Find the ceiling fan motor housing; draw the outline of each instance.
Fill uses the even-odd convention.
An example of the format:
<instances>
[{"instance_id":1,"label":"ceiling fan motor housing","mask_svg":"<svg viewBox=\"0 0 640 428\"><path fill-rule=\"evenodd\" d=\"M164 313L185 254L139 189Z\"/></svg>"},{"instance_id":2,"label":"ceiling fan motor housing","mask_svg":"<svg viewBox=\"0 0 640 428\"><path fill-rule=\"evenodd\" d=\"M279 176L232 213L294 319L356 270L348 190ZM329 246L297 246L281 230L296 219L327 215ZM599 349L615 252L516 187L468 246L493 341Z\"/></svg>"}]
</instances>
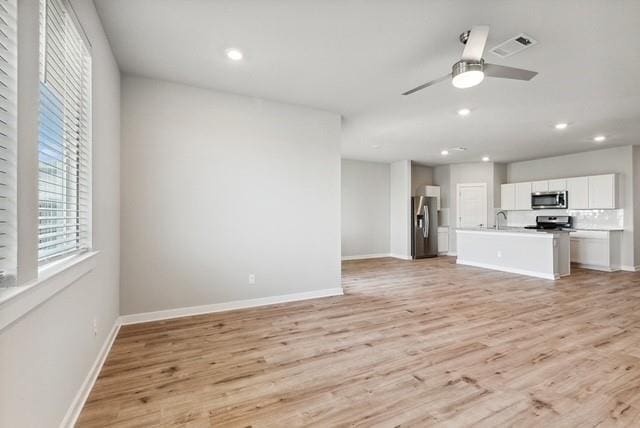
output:
<instances>
[{"instance_id":1,"label":"ceiling fan motor housing","mask_svg":"<svg viewBox=\"0 0 640 428\"><path fill-rule=\"evenodd\" d=\"M459 39L461 43L467 45L465 44L469 41L468 40L471 32L472 31L468 30L459 35Z\"/></svg>"},{"instance_id":2,"label":"ceiling fan motor housing","mask_svg":"<svg viewBox=\"0 0 640 428\"><path fill-rule=\"evenodd\" d=\"M468 88L478 84L484 79L484 62L482 59L479 61L474 61L462 60L454 64L452 68L452 85L458 88Z\"/></svg>"},{"instance_id":3,"label":"ceiling fan motor housing","mask_svg":"<svg viewBox=\"0 0 640 428\"><path fill-rule=\"evenodd\" d=\"M477 62L471 61L462 60L455 63L452 67L452 76L454 77L460 74L471 71L483 71L484 67L484 60L481 60Z\"/></svg>"}]
</instances>

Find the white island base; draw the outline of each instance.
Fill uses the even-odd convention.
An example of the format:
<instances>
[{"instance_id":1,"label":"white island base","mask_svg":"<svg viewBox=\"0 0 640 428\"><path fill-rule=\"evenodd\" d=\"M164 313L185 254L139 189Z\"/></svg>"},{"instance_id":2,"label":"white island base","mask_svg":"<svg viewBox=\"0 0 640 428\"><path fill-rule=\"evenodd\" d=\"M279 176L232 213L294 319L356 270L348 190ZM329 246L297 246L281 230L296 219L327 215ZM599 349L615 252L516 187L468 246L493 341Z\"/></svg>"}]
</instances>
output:
<instances>
[{"instance_id":1,"label":"white island base","mask_svg":"<svg viewBox=\"0 0 640 428\"><path fill-rule=\"evenodd\" d=\"M553 232L546 232L524 229L503 229L476 228L472 229L457 229L457 263L553 280L570 274L570 246L569 233L565 231Z\"/></svg>"}]
</instances>

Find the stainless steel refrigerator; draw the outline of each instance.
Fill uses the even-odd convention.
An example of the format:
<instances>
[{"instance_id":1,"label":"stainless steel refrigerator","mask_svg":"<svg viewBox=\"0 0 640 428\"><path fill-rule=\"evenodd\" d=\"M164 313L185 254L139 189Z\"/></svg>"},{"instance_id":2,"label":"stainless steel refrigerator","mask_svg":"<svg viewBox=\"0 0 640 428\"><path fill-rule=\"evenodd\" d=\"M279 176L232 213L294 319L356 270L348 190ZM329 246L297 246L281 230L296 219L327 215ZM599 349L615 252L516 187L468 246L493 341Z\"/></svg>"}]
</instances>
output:
<instances>
[{"instance_id":1,"label":"stainless steel refrigerator","mask_svg":"<svg viewBox=\"0 0 640 428\"><path fill-rule=\"evenodd\" d=\"M412 229L412 247L412 258L415 259L421 258L434 257L438 255L437 240L437 199L434 197L420 196L411 197Z\"/></svg>"}]
</instances>

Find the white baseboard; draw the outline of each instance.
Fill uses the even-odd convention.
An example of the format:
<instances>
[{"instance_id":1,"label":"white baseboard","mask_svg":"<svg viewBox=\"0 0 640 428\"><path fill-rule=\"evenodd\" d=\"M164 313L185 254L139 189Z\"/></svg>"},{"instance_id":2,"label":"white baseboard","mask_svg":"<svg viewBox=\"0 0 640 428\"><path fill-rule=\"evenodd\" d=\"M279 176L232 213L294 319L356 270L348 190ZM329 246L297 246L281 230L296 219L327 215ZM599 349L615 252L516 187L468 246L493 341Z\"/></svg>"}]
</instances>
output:
<instances>
[{"instance_id":1,"label":"white baseboard","mask_svg":"<svg viewBox=\"0 0 640 428\"><path fill-rule=\"evenodd\" d=\"M594 270L606 272L612 272L622 270L627 270L619 266L604 266L587 264L577 263L571 263L577 267L592 270ZM632 269L634 268L630 267L628 268Z\"/></svg>"},{"instance_id":2,"label":"white baseboard","mask_svg":"<svg viewBox=\"0 0 640 428\"><path fill-rule=\"evenodd\" d=\"M544 279L553 280L559 279L561 275L548 274L539 272L531 271L515 268L500 266L489 264L474 262L465 261L458 258L456 263L459 264L483 268L488 269L501 271L523 275L536 277Z\"/></svg>"},{"instance_id":3,"label":"white baseboard","mask_svg":"<svg viewBox=\"0 0 640 428\"><path fill-rule=\"evenodd\" d=\"M119 319L116 320L104 343L97 356L95 361L71 404L60 425L63 428L71 427L75 426L76 422L93 387L118 333L121 324Z\"/></svg>"},{"instance_id":4,"label":"white baseboard","mask_svg":"<svg viewBox=\"0 0 640 428\"><path fill-rule=\"evenodd\" d=\"M326 297L344 295L342 287L336 288L317 290L306 292L282 295L235 301L213 304L148 312L121 316L120 321L122 325L134 324L197 315L263 306L282 303Z\"/></svg>"},{"instance_id":5,"label":"white baseboard","mask_svg":"<svg viewBox=\"0 0 640 428\"><path fill-rule=\"evenodd\" d=\"M624 271L635 272L640 271L640 265L638 266L624 266L624 265L619 268Z\"/></svg>"},{"instance_id":6,"label":"white baseboard","mask_svg":"<svg viewBox=\"0 0 640 428\"><path fill-rule=\"evenodd\" d=\"M343 261L354 260L372 259L377 258L391 257L391 253L381 253L379 254L369 254L361 255L343 256L342 259Z\"/></svg>"},{"instance_id":7,"label":"white baseboard","mask_svg":"<svg viewBox=\"0 0 640 428\"><path fill-rule=\"evenodd\" d=\"M390 258L391 257L404 260L412 260L412 257L410 256L394 254L390 254Z\"/></svg>"},{"instance_id":8,"label":"white baseboard","mask_svg":"<svg viewBox=\"0 0 640 428\"><path fill-rule=\"evenodd\" d=\"M451 256L456 257L457 255L457 253L455 252L447 252L447 256Z\"/></svg>"}]
</instances>

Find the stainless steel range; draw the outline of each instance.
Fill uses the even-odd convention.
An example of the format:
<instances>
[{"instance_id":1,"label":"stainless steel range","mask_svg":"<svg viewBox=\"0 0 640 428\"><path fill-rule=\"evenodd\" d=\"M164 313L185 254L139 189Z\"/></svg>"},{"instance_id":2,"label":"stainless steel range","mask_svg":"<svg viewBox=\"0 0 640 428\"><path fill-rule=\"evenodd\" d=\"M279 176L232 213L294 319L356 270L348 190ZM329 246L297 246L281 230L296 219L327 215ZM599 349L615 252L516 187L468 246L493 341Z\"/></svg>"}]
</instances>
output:
<instances>
[{"instance_id":1,"label":"stainless steel range","mask_svg":"<svg viewBox=\"0 0 640 428\"><path fill-rule=\"evenodd\" d=\"M525 229L550 230L558 230L571 229L573 222L571 216L536 216L536 225L525 226Z\"/></svg>"}]
</instances>

